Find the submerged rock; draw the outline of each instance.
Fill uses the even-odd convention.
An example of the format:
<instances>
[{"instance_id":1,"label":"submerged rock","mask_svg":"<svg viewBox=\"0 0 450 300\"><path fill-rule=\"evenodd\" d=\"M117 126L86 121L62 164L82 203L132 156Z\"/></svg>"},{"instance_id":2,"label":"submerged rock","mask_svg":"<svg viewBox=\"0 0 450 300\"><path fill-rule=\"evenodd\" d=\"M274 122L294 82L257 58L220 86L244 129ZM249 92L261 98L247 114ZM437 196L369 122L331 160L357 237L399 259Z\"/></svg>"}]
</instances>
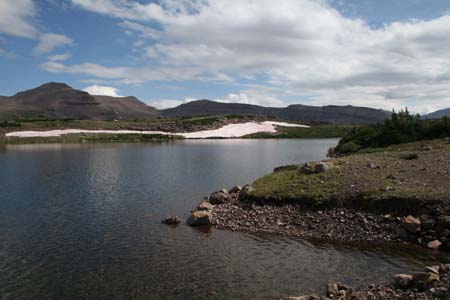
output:
<instances>
[{"instance_id":1,"label":"submerged rock","mask_svg":"<svg viewBox=\"0 0 450 300\"><path fill-rule=\"evenodd\" d=\"M177 225L181 223L181 219L176 216L171 216L166 218L161 221L163 224L172 225Z\"/></svg>"},{"instance_id":2,"label":"submerged rock","mask_svg":"<svg viewBox=\"0 0 450 300\"><path fill-rule=\"evenodd\" d=\"M212 213L209 211L196 211L190 214L192 215L188 218L187 223L190 226L195 226L212 225Z\"/></svg>"}]
</instances>

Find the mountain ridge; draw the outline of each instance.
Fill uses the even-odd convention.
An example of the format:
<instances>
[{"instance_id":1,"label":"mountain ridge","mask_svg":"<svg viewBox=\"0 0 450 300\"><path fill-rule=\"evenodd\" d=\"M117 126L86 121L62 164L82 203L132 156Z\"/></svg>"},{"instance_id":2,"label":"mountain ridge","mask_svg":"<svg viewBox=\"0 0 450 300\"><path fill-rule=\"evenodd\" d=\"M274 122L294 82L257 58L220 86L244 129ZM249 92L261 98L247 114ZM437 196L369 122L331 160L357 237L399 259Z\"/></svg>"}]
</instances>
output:
<instances>
[{"instance_id":1,"label":"mountain ridge","mask_svg":"<svg viewBox=\"0 0 450 300\"><path fill-rule=\"evenodd\" d=\"M265 116L292 121L311 123L354 124L369 124L383 122L391 113L383 110L365 107L329 105L325 106L311 106L300 104L294 104L284 107L266 107L252 104L216 102L208 99L202 99L183 104L173 108L159 110L146 104L133 96L123 97L117 97L97 95L91 95L87 92L75 89L64 83L49 82L35 88L19 92L12 96L0 96L0 118L33 118L66 119L113 120L141 120L165 117L167 118L182 117L240 115L252 115Z\"/></svg>"}]
</instances>

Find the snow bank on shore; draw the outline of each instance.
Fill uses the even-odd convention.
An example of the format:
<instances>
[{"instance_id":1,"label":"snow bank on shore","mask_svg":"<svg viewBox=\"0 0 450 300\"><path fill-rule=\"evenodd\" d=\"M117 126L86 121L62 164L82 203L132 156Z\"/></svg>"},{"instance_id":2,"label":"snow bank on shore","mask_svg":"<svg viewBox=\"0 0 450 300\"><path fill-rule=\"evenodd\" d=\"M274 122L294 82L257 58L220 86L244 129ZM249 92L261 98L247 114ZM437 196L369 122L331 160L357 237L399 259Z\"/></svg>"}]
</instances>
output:
<instances>
[{"instance_id":1,"label":"snow bank on shore","mask_svg":"<svg viewBox=\"0 0 450 300\"><path fill-rule=\"evenodd\" d=\"M59 130L41 131L22 131L7 133L6 137L58 137L70 134L146 134L150 135L154 134L173 135L178 135L190 139L215 138L236 138L255 133L263 132L276 133L276 126L285 127L298 127L309 128L309 126L289 123L266 121L261 123L251 122L236 124L228 124L218 129L184 133L172 133L157 131L146 131L124 130L94 130L72 129Z\"/></svg>"}]
</instances>

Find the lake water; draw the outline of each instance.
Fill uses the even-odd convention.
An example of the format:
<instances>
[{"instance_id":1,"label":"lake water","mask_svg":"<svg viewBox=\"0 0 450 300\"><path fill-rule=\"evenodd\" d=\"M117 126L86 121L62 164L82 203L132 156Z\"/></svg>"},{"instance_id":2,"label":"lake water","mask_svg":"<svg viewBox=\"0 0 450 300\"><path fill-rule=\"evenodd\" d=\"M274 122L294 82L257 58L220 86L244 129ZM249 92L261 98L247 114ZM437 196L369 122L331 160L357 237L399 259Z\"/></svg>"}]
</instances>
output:
<instances>
[{"instance_id":1,"label":"lake water","mask_svg":"<svg viewBox=\"0 0 450 300\"><path fill-rule=\"evenodd\" d=\"M160 224L162 217L175 214L186 219L188 211L210 192L237 184L246 184L271 171L275 166L323 159L330 146L336 144L337 140L206 140L150 144L11 145L0 148L0 299L204 299L274 299L311 292L321 292L329 280L339 280L353 285L384 282L391 274L419 269L425 263L435 259L433 252L403 251L396 249L377 249L371 246L351 247L310 243L294 239L190 228L184 224L174 228Z\"/></svg>"}]
</instances>

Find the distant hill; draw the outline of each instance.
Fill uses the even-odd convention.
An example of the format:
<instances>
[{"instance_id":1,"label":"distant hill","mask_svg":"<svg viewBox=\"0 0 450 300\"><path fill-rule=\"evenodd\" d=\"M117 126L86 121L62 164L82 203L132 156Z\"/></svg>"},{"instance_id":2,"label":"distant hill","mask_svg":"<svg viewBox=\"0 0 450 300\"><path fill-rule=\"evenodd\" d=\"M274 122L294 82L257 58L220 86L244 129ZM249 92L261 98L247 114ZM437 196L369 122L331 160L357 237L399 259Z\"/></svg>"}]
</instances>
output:
<instances>
[{"instance_id":1,"label":"distant hill","mask_svg":"<svg viewBox=\"0 0 450 300\"><path fill-rule=\"evenodd\" d=\"M255 105L231 103L221 103L208 100L199 100L180 105L180 106L164 110L161 111L162 116L169 117L188 117L210 115L260 115L271 116L287 120L320 123L347 124L368 124L382 122L390 116L390 112L371 108L350 106L325 106L321 107L301 105L291 105L285 108L271 107L264 107Z\"/></svg>"},{"instance_id":2,"label":"distant hill","mask_svg":"<svg viewBox=\"0 0 450 300\"><path fill-rule=\"evenodd\" d=\"M77 90L63 83L50 82L39 87L18 93L10 97L0 96L0 119L35 118L62 119L116 120L150 119L160 117L183 117L206 116L235 115L254 115L274 117L287 120L310 123L355 124L369 124L381 122L390 116L390 112L365 107L345 106L325 106L321 107L301 105L292 105L283 108L277 107L265 107L256 105L233 103L224 103L207 100L200 100L187 103L174 108L159 110L145 104L134 97L115 97L91 95L83 91Z\"/></svg>"},{"instance_id":3,"label":"distant hill","mask_svg":"<svg viewBox=\"0 0 450 300\"><path fill-rule=\"evenodd\" d=\"M450 108L445 109L439 110L438 111L431 113L425 116L425 118L430 119L434 119L441 118L445 116L450 117Z\"/></svg>"},{"instance_id":4,"label":"distant hill","mask_svg":"<svg viewBox=\"0 0 450 300\"><path fill-rule=\"evenodd\" d=\"M9 97L0 97L0 118L38 118L61 119L69 118L76 119L106 120L123 119L147 119L157 117L158 112L155 108L148 106L134 97L125 97L121 98L102 96L93 96L83 91L77 90L63 83L59 83L51 82L30 90L20 92L13 96Z\"/></svg>"}]
</instances>

